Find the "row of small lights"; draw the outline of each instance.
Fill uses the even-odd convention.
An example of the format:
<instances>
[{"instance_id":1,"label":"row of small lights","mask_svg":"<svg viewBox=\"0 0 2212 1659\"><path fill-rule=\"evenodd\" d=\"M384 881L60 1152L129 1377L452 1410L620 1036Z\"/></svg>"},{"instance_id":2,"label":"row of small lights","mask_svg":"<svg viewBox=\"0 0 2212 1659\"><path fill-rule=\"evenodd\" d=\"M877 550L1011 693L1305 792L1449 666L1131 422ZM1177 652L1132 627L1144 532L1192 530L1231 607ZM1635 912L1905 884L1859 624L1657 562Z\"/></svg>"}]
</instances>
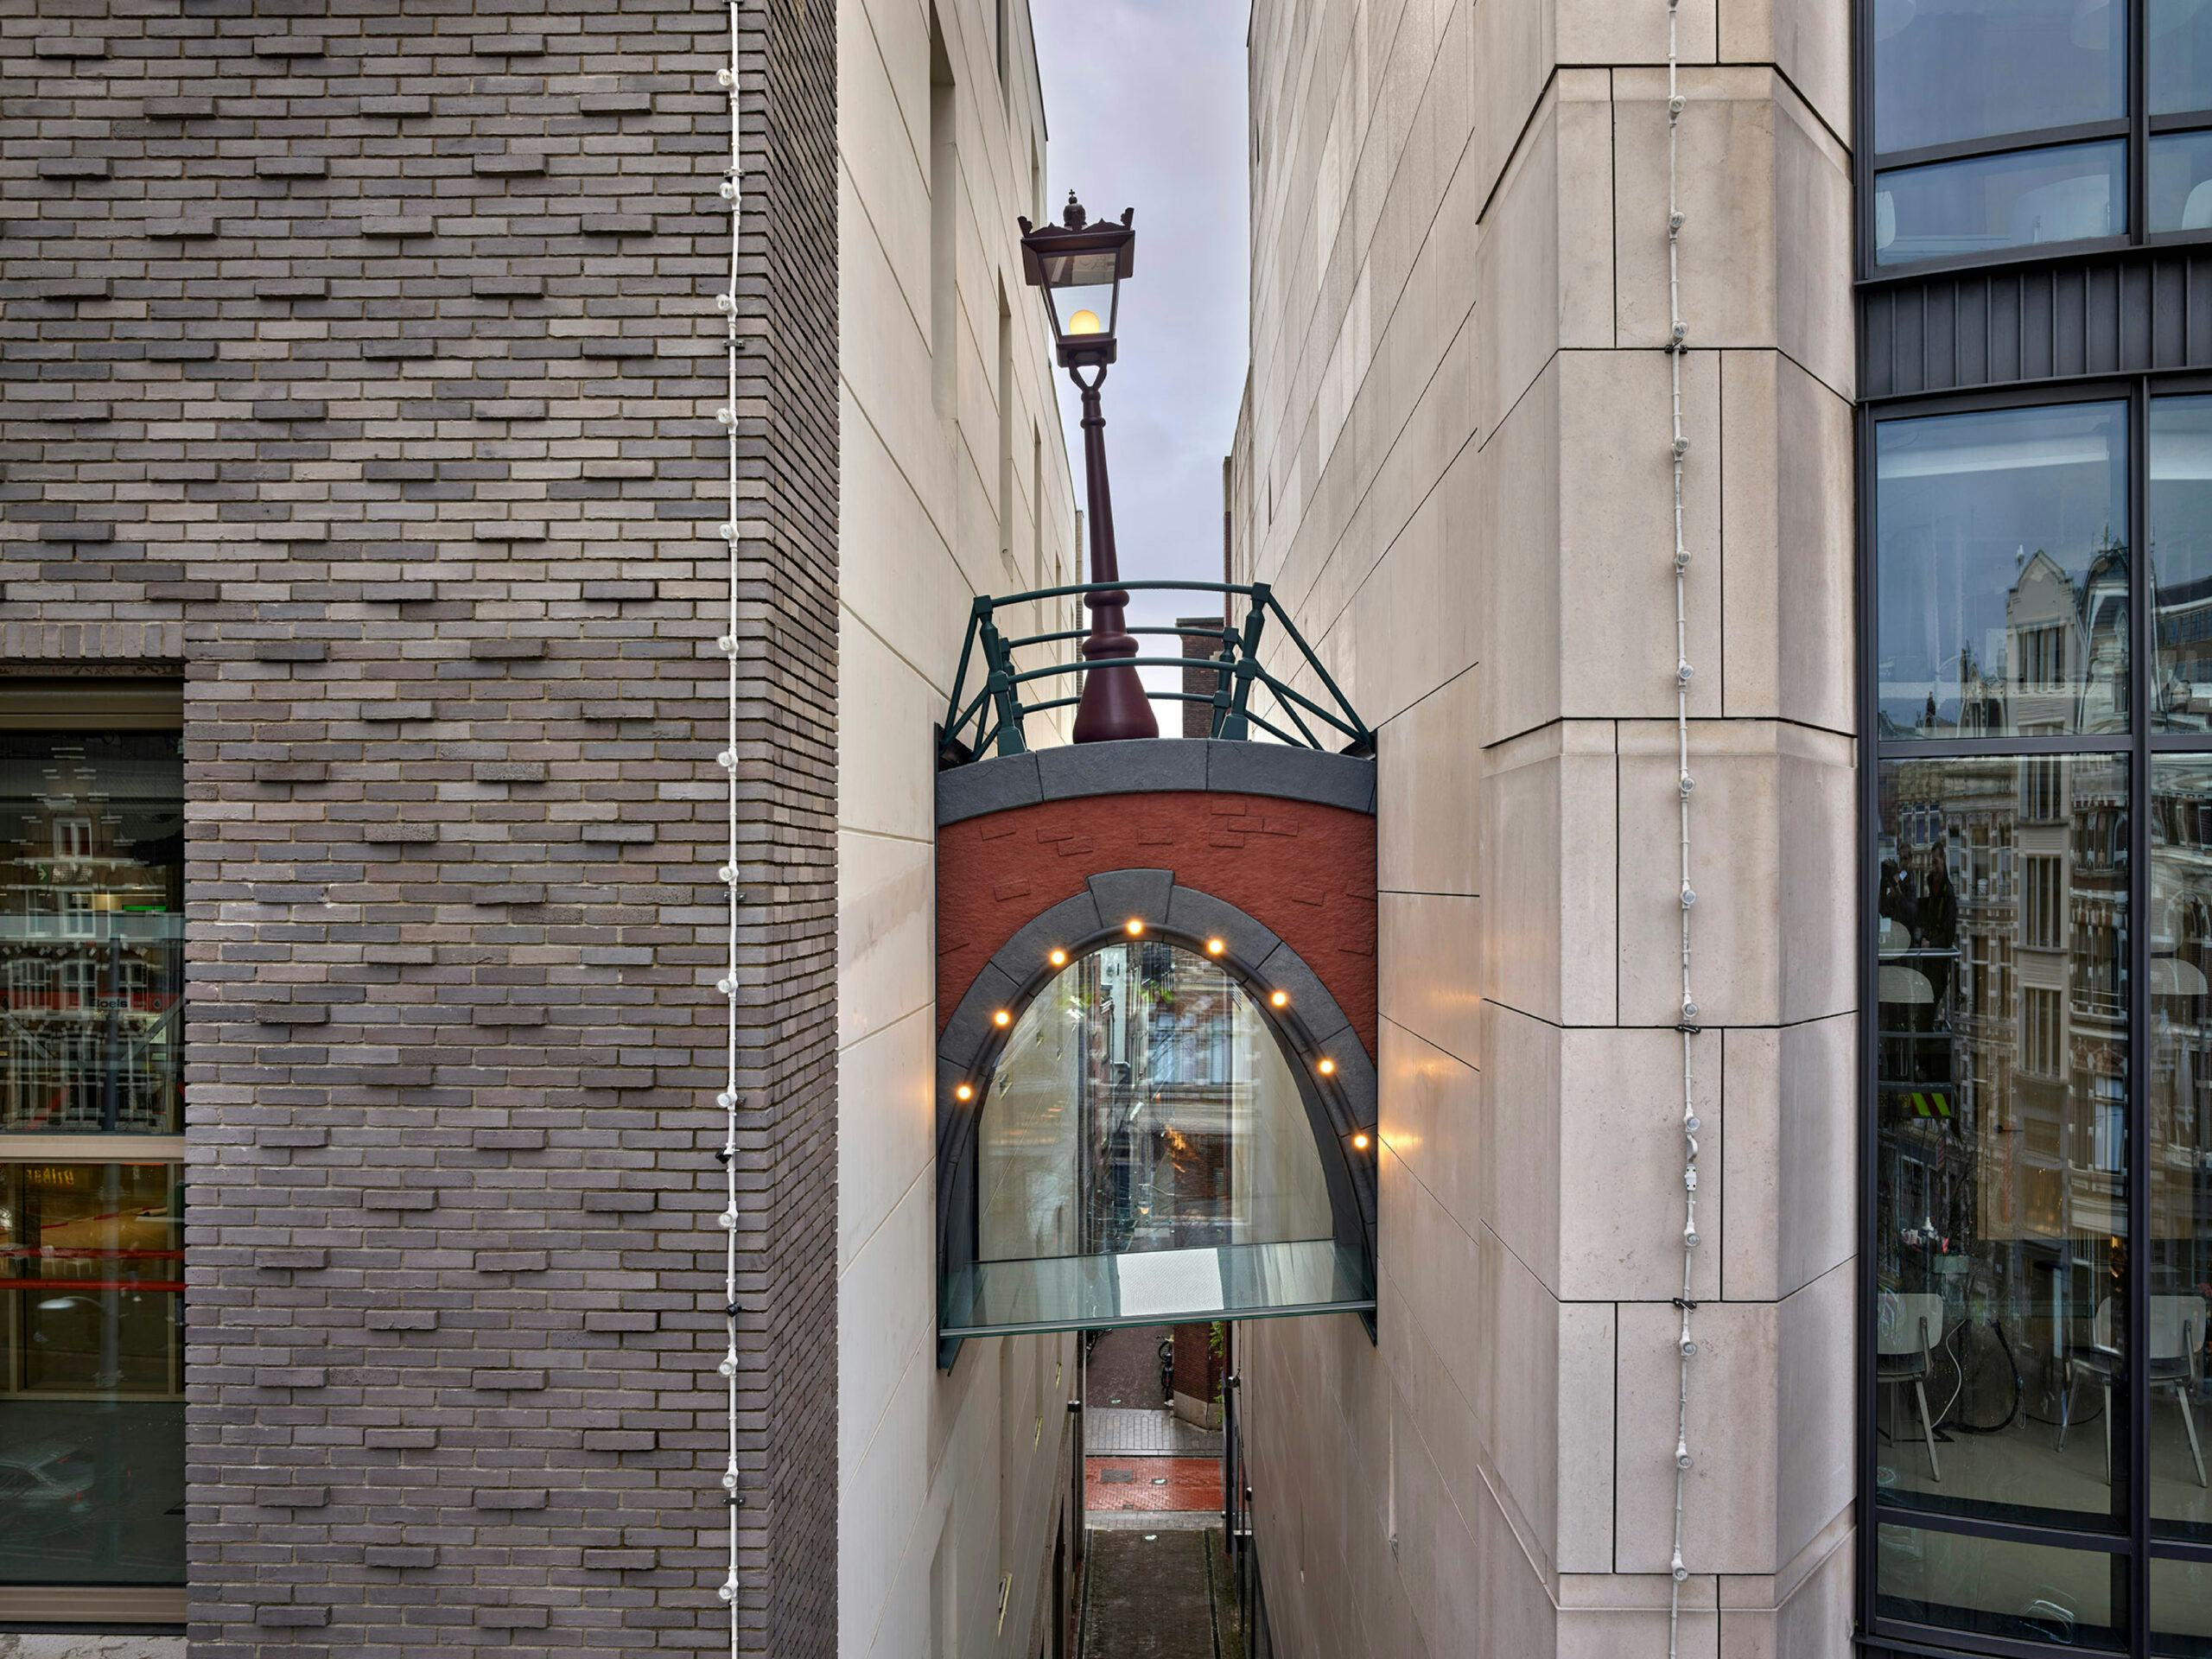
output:
<instances>
[{"instance_id":1,"label":"row of small lights","mask_svg":"<svg viewBox=\"0 0 2212 1659\"><path fill-rule=\"evenodd\" d=\"M1268 993L1268 1004L1277 1011L1287 1007L1290 999L1287 991L1279 988ZM1316 1059L1315 1071L1323 1077L1332 1077L1338 1069L1334 1058L1325 1055ZM1070 955L1065 948L1055 948L1047 954L1048 963L1056 969L1066 967ZM973 1100L976 1090L973 1083L963 1079L955 1088L956 1099L964 1103ZM1124 932L1132 938L1143 937L1147 926L1141 918L1131 918L1124 925ZM1208 956L1217 958L1226 952L1226 942L1217 936L1207 940L1205 948ZM1004 1030L1013 1025L1014 1014L1010 1009L1001 1008L993 1013L994 1026ZM1357 1149L1366 1151L1371 1141L1366 1130L1354 1132L1351 1141Z\"/></svg>"}]
</instances>

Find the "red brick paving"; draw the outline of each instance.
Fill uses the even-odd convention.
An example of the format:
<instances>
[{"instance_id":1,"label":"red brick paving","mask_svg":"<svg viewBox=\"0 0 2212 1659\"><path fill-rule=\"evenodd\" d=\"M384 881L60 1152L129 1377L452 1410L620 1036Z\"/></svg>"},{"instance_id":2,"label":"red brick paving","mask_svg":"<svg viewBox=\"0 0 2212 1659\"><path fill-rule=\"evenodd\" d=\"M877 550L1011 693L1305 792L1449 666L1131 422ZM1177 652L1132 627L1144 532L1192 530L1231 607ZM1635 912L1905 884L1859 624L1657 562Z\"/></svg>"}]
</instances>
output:
<instances>
[{"instance_id":1,"label":"red brick paving","mask_svg":"<svg viewBox=\"0 0 2212 1659\"><path fill-rule=\"evenodd\" d=\"M1091 1511L1220 1511L1224 1499L1221 1464L1214 1458L1090 1457L1085 1459L1085 1507ZM1109 1473L1128 1476L1124 1480L1108 1480Z\"/></svg>"}]
</instances>

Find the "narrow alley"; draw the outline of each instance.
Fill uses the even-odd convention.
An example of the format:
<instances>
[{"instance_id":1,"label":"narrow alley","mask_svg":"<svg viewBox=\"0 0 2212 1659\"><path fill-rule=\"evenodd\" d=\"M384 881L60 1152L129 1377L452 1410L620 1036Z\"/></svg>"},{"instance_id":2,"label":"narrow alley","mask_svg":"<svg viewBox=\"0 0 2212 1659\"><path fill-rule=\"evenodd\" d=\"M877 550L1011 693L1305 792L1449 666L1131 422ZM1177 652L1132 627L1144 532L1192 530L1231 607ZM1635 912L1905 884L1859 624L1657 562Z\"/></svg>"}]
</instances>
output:
<instances>
[{"instance_id":1,"label":"narrow alley","mask_svg":"<svg viewBox=\"0 0 2212 1659\"><path fill-rule=\"evenodd\" d=\"M1079 1659L1243 1659L1246 1649L1235 1577L1223 1548L1223 1432L1177 1414L1164 1349L1171 1327L1147 1326L1111 1331L1098 1337L1087 1359L1084 1391L1086 1548L1080 1606Z\"/></svg>"}]
</instances>

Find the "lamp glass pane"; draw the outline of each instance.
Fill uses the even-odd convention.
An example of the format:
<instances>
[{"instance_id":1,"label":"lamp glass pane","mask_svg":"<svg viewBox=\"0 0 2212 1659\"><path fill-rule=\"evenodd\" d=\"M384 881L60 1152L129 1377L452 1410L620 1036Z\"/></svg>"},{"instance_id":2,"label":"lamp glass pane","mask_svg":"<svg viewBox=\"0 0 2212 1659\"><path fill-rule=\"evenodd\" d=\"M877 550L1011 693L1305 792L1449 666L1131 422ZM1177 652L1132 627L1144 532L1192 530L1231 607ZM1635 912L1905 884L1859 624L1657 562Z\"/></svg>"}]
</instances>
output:
<instances>
[{"instance_id":1,"label":"lamp glass pane","mask_svg":"<svg viewBox=\"0 0 2212 1659\"><path fill-rule=\"evenodd\" d=\"M1054 310L1056 327L1061 337L1072 344L1088 336L1110 334L1114 323L1114 285L1110 283L1062 287L1046 290Z\"/></svg>"},{"instance_id":2,"label":"lamp glass pane","mask_svg":"<svg viewBox=\"0 0 2212 1659\"><path fill-rule=\"evenodd\" d=\"M1118 251L1109 249L1073 253L1042 255L1039 261L1047 287L1060 288L1110 284L1115 276L1119 257Z\"/></svg>"}]
</instances>

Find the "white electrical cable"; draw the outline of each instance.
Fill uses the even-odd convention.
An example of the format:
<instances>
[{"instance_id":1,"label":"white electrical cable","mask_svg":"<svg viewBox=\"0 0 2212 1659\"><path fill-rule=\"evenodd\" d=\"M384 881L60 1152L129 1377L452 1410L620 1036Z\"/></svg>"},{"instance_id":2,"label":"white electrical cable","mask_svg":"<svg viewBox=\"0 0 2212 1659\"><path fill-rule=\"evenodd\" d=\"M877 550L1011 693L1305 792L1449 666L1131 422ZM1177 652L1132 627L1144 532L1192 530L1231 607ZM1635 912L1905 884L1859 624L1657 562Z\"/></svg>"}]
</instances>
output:
<instances>
[{"instance_id":1,"label":"white electrical cable","mask_svg":"<svg viewBox=\"0 0 2212 1659\"><path fill-rule=\"evenodd\" d=\"M728 860L717 874L727 890L727 973L718 986L728 1004L726 1083L718 1102L725 1110L725 1135L720 1156L726 1173L726 1207L718 1219L725 1233L725 1294L726 1351L719 1368L727 1385L728 1456L721 1480L728 1514L728 1570L718 1595L730 1608L729 1654L738 1659L742 1612L739 1605L739 1428L737 1134L738 1130L739 908L738 722L739 545L738 330L739 243L742 223L739 0L728 0L730 63L716 75L730 105L730 162L720 190L730 213L728 284L716 302L726 321L727 402L716 415L727 435L728 516L719 528L728 554L728 630L717 642L727 663L727 748L717 757L728 779Z\"/></svg>"},{"instance_id":2,"label":"white electrical cable","mask_svg":"<svg viewBox=\"0 0 2212 1659\"><path fill-rule=\"evenodd\" d=\"M1668 0L1668 250L1670 328L1667 345L1670 367L1675 605L1681 997L1678 1030L1681 1038L1683 1166L1686 1217L1682 1236L1682 1287L1676 1302L1680 1313L1678 1402L1669 1601L1669 1657L1678 1659L1681 1586L1688 1575L1682 1554L1685 1492L1692 1460L1687 1442L1689 1368L1697 1349L1691 1331L1693 1266L1697 1244L1696 1204L1699 1119L1695 1112L1693 1052L1699 1010L1692 989L1692 912L1696 896L1691 883L1690 801L1694 785L1689 767L1689 690L1693 671L1687 652L1687 573L1690 556L1683 537L1683 481L1688 442L1683 429L1681 365L1687 352L1687 330L1681 312L1679 238L1683 221L1677 191L1679 121L1686 103L1679 90L1678 28L1679 0Z\"/></svg>"}]
</instances>

